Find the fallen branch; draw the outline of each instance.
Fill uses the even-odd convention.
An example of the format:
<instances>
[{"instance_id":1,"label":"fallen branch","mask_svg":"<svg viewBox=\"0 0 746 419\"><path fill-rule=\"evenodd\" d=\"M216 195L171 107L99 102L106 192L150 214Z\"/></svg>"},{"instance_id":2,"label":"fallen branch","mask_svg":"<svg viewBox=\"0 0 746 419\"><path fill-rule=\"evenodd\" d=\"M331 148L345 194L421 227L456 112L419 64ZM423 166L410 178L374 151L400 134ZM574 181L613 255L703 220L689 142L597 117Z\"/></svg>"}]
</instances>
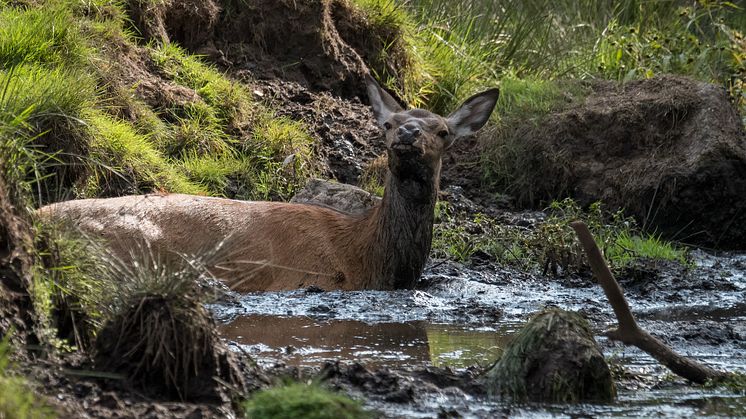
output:
<instances>
[{"instance_id":1,"label":"fallen branch","mask_svg":"<svg viewBox=\"0 0 746 419\"><path fill-rule=\"evenodd\" d=\"M575 221L570 224L575 231L588 257L592 270L602 287L617 318L618 328L607 332L606 335L611 339L617 340L629 345L633 345L646 352L677 375L696 383L702 384L711 379L716 380L726 378L728 374L708 367L676 353L662 342L639 327L632 313L620 287L609 268L601 253L586 224L580 221Z\"/></svg>"}]
</instances>

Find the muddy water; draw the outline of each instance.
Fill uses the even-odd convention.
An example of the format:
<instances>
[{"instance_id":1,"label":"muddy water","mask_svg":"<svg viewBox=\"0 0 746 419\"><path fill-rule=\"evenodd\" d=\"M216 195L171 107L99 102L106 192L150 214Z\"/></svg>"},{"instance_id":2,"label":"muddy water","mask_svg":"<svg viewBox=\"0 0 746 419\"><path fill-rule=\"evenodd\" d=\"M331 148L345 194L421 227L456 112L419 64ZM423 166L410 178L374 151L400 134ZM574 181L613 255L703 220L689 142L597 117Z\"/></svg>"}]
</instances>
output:
<instances>
[{"instance_id":1,"label":"muddy water","mask_svg":"<svg viewBox=\"0 0 746 419\"><path fill-rule=\"evenodd\" d=\"M293 317L258 315L240 316L221 327L221 335L238 344L264 364L281 362L299 366L321 366L328 362L343 360L360 361L372 366L403 367L414 364L430 364L435 366L466 367L472 365L488 365L495 360L517 325L513 326L504 325L501 330L457 325L435 324L424 321L368 323L354 320L328 320L305 317Z\"/></svg>"},{"instance_id":2,"label":"muddy water","mask_svg":"<svg viewBox=\"0 0 746 419\"><path fill-rule=\"evenodd\" d=\"M422 289L413 291L313 292L302 290L247 295L213 307L224 336L265 365L284 364L315 369L328 361L361 362L368 366L405 370L430 366L449 367L456 370L470 366L485 366L494 361L510 337L533 312L550 305L583 312L599 334L598 339L608 358L624 372L619 384L619 400L611 405L514 405L486 400L460 392L432 390L418 393L412 402L395 403L361 393L369 405L388 416L431 417L455 412L466 417L523 416L547 417L580 416L746 417L746 396L688 385L673 377L648 356L635 348L623 347L602 337L601 332L616 321L598 285L578 281L562 281L503 269L474 270L461 266L444 264L432 269L426 274ZM722 369L746 372L746 255L711 256L702 252L695 254L697 268L658 267L654 273L619 276L631 306L642 326L668 343L677 351Z\"/></svg>"}]
</instances>

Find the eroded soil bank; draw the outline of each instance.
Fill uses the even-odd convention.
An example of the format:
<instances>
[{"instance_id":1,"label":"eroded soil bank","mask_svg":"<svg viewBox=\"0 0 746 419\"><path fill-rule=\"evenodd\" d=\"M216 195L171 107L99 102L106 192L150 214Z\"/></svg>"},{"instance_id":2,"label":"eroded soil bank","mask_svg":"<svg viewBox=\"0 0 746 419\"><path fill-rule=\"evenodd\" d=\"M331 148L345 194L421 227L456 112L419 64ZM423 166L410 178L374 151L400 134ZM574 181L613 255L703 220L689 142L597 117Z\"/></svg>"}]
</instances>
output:
<instances>
[{"instance_id":1,"label":"eroded soil bank","mask_svg":"<svg viewBox=\"0 0 746 419\"><path fill-rule=\"evenodd\" d=\"M584 280L559 280L492 267L476 270L461 265L432 263L417 291L318 292L314 289L239 296L211 307L219 320L222 335L232 342L233 350L250 355L271 374L312 377L321 375L388 417L459 417L603 415L610 416L724 417L746 415L746 396L687 385L637 349L621 346L600 335L616 321L599 286ZM715 367L733 371L746 371L746 256L695 253L696 268L686 270L676 266L660 266L643 274L619 276L632 308L642 326L678 351ZM609 405L515 405L487 400L479 384L481 369L491 364L510 337L531 314L550 305L580 312L589 319L615 372L619 393L618 401Z\"/></svg>"}]
</instances>

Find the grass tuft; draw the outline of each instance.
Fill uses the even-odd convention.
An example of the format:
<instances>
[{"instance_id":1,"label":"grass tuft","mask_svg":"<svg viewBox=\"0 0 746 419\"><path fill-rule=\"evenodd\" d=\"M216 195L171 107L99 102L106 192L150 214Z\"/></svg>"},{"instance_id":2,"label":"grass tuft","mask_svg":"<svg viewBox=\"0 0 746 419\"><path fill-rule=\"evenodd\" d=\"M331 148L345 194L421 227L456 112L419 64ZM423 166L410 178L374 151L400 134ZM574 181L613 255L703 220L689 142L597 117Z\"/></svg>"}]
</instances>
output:
<instances>
[{"instance_id":1,"label":"grass tuft","mask_svg":"<svg viewBox=\"0 0 746 419\"><path fill-rule=\"evenodd\" d=\"M192 395L208 395L216 387L212 377L218 372L217 346L219 339L211 316L204 306L208 293L202 288L204 268L200 261L175 258L168 260L144 242L131 250L132 263L122 261L112 254L107 254L104 275L116 289L106 307L106 319L95 341L97 363L100 368L124 374L131 382L149 391L185 400Z\"/></svg>"},{"instance_id":2,"label":"grass tuft","mask_svg":"<svg viewBox=\"0 0 746 419\"><path fill-rule=\"evenodd\" d=\"M354 419L372 417L369 413L363 410L359 403L343 395L331 392L316 384L290 383L258 392L250 398L243 404L244 416L248 419L292 419L296 418L313 419Z\"/></svg>"}]
</instances>

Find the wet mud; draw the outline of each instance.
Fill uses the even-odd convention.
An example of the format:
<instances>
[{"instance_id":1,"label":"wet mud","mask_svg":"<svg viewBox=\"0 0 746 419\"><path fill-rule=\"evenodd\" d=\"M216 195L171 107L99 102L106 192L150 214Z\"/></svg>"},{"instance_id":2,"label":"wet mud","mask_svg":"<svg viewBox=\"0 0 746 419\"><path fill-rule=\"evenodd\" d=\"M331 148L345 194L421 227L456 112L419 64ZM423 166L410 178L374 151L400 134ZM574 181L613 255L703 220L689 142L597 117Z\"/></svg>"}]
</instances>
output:
<instances>
[{"instance_id":1,"label":"wet mud","mask_svg":"<svg viewBox=\"0 0 746 419\"><path fill-rule=\"evenodd\" d=\"M314 289L233 296L211 307L219 322L221 333L236 351L249 354L271 374L326 378L331 384L359 398L386 417L484 417L529 416L634 416L705 417L741 416L746 414L746 396L717 389L706 389L683 382L641 351L610 341L602 333L616 322L600 287L585 278L561 280L492 267L476 269L458 264L433 261L416 291L319 292ZM671 345L675 350L714 367L732 371L746 372L746 255L714 255L699 251L694 253L695 267L688 268L664 264L631 270L618 275L630 304L642 327ZM514 332L536 311L551 306L578 311L588 319L614 372L619 391L618 401L605 405L517 405L488 399L480 386L481 372L495 360Z\"/></svg>"}]
</instances>

